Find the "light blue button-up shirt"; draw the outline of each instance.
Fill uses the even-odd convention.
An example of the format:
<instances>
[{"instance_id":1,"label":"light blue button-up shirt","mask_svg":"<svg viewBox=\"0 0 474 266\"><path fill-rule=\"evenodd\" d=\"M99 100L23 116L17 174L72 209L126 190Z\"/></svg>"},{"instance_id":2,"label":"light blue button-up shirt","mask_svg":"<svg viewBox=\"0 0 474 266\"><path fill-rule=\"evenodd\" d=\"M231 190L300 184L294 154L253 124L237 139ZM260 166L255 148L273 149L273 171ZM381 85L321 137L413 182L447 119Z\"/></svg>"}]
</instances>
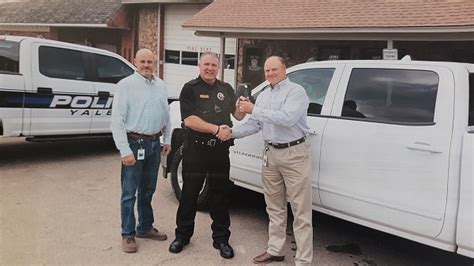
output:
<instances>
[{"instance_id":1,"label":"light blue button-up shirt","mask_svg":"<svg viewBox=\"0 0 474 266\"><path fill-rule=\"evenodd\" d=\"M112 107L112 116L111 129L115 143L122 157L132 154L127 138L127 132L132 132L149 135L157 134L162 131L164 144L170 144L171 140L171 128L168 101L168 96L166 87L163 81L157 78L147 79L137 72L120 81L117 86Z\"/></svg>"},{"instance_id":2,"label":"light blue button-up shirt","mask_svg":"<svg viewBox=\"0 0 474 266\"><path fill-rule=\"evenodd\" d=\"M243 124L233 127L231 135L235 138L241 138L256 133L260 130L262 130L264 141L274 143L286 143L297 140L308 135L309 129L306 118L309 101L307 94L303 87L291 81L288 78L276 84L273 88L270 87L264 90L258 97L252 113L248 120Z\"/></svg>"}]
</instances>

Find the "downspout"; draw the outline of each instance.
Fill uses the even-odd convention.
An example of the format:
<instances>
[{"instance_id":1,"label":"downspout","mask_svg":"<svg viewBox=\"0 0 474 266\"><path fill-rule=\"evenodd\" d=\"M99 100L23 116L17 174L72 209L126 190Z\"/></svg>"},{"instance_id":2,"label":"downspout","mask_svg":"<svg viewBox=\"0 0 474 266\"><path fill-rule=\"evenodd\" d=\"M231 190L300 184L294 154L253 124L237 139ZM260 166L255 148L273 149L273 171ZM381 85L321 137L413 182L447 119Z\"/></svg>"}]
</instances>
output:
<instances>
[{"instance_id":1,"label":"downspout","mask_svg":"<svg viewBox=\"0 0 474 266\"><path fill-rule=\"evenodd\" d=\"M224 81L224 73L225 69L224 65L225 59L225 38L223 35L223 33L220 33L220 66L219 79L222 81Z\"/></svg>"},{"instance_id":2,"label":"downspout","mask_svg":"<svg viewBox=\"0 0 474 266\"><path fill-rule=\"evenodd\" d=\"M164 12L164 8L163 4L159 4L159 8L158 33L158 52L157 61L158 73L158 77L163 80L164 72L164 16L165 16Z\"/></svg>"}]
</instances>

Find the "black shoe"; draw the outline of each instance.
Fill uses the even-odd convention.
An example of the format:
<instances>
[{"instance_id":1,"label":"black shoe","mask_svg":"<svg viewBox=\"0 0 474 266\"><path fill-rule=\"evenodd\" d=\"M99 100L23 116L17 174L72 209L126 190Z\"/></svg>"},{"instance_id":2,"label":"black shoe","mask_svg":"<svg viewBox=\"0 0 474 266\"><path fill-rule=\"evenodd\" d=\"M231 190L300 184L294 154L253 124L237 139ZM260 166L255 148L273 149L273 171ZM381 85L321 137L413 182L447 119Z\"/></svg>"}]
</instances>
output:
<instances>
[{"instance_id":1,"label":"black shoe","mask_svg":"<svg viewBox=\"0 0 474 266\"><path fill-rule=\"evenodd\" d=\"M179 253L183 250L184 246L188 244L189 242L189 240L185 241L186 240L176 239L170 244L169 251L172 253Z\"/></svg>"},{"instance_id":2,"label":"black shoe","mask_svg":"<svg viewBox=\"0 0 474 266\"><path fill-rule=\"evenodd\" d=\"M213 247L220 250L220 254L223 258L228 259L230 259L234 257L234 253L232 247L227 243L213 243Z\"/></svg>"}]
</instances>

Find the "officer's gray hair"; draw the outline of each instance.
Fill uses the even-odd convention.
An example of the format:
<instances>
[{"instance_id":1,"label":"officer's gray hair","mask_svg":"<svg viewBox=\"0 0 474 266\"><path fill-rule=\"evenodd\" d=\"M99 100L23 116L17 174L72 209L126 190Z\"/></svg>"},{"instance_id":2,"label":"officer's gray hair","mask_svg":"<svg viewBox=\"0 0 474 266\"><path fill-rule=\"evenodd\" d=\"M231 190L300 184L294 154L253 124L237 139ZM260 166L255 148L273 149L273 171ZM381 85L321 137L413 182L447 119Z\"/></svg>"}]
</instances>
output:
<instances>
[{"instance_id":1,"label":"officer's gray hair","mask_svg":"<svg viewBox=\"0 0 474 266\"><path fill-rule=\"evenodd\" d=\"M200 62L203 57L208 55L213 57L219 60L219 55L217 53L211 52L204 52L203 54L202 52L199 58L199 60Z\"/></svg>"}]
</instances>

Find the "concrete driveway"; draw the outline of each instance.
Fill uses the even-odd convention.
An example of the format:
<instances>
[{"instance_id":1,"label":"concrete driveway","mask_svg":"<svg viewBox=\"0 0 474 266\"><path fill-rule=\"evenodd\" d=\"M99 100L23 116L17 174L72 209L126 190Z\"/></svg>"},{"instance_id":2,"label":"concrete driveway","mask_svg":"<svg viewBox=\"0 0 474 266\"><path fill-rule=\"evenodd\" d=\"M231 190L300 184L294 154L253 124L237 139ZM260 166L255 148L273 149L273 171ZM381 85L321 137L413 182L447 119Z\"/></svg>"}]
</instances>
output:
<instances>
[{"instance_id":1,"label":"concrete driveway","mask_svg":"<svg viewBox=\"0 0 474 266\"><path fill-rule=\"evenodd\" d=\"M111 140L101 141L76 141L45 143L30 143L21 138L0 138L0 264L120 264L219 265L224 264L251 265L251 259L265 249L267 238L267 219L262 195L236 188L233 195L231 239L236 255L232 260L222 259L212 245L209 214L201 212L197 213L195 234L190 243L180 255L168 253L168 247L174 236L177 203L168 180L160 177L153 203L157 228L166 232L169 239L163 242L138 239L139 251L134 254L125 254L121 250L119 199L120 195L119 156ZM324 215L314 213L314 265L473 265L473 261L461 256L422 245ZM290 230L285 251L286 261L274 265L292 264L296 248Z\"/></svg>"}]
</instances>

